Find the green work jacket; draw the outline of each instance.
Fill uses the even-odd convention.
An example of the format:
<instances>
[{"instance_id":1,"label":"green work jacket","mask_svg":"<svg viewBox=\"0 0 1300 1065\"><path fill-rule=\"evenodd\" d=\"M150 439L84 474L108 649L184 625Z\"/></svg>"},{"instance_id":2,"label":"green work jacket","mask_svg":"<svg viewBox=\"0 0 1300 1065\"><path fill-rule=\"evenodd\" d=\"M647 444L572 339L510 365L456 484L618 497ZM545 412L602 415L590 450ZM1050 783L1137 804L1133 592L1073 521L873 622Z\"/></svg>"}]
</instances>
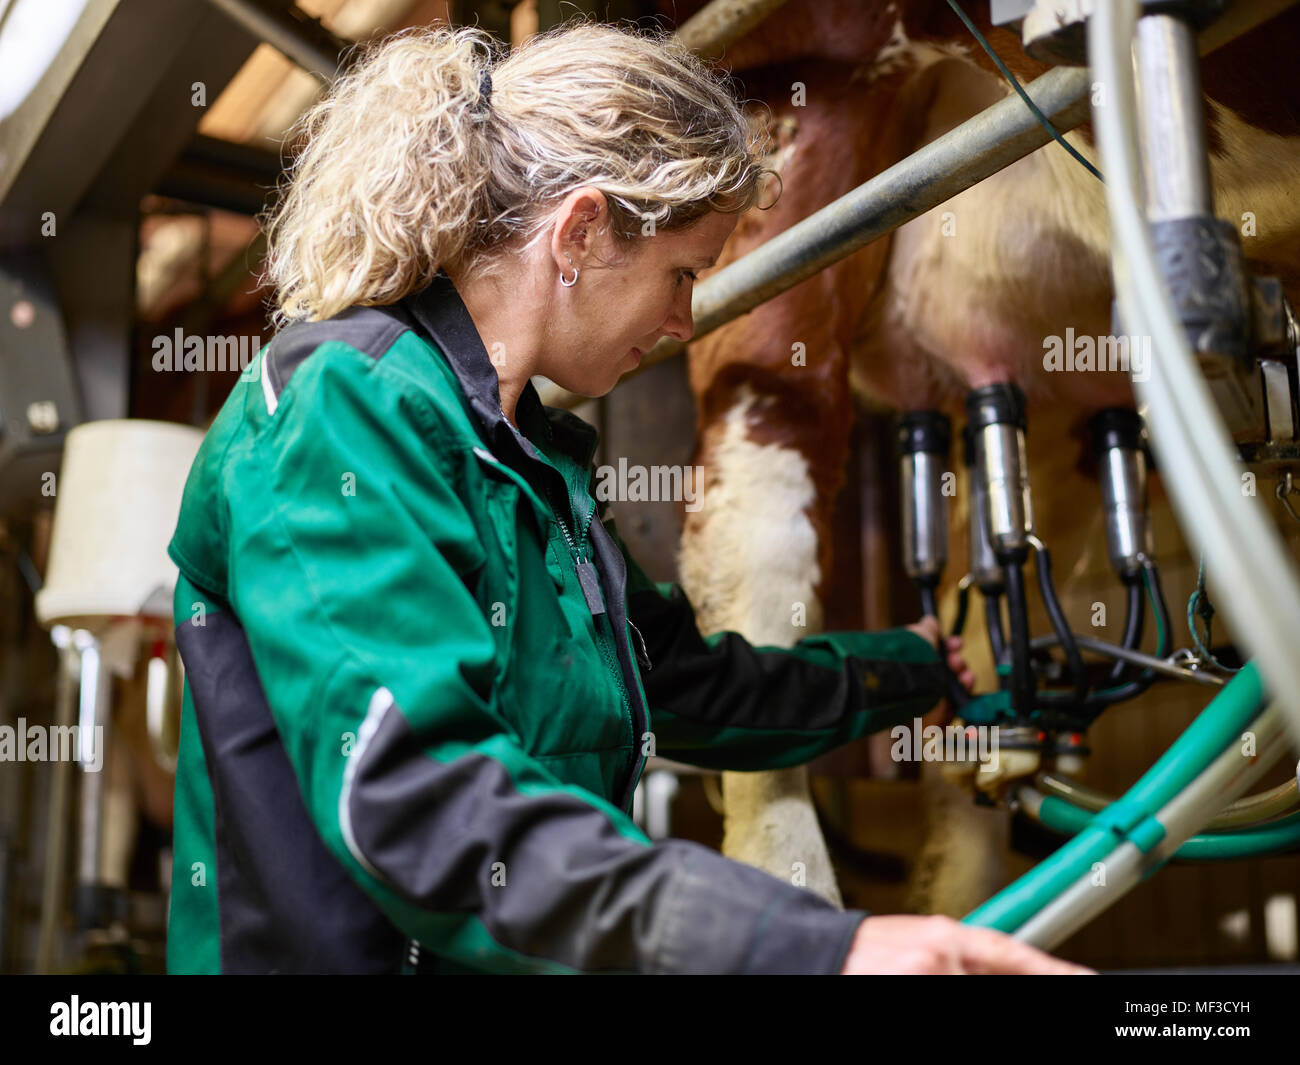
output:
<instances>
[{"instance_id":1,"label":"green work jacket","mask_svg":"<svg viewBox=\"0 0 1300 1065\"><path fill-rule=\"evenodd\" d=\"M518 430L501 413L495 368L456 289L442 273L425 289L388 308L353 308L330 320L291 325L260 352L217 415L189 475L170 553L180 570L174 605L178 646L185 668L167 964L171 972L838 972L864 911L841 911L808 890L684 840L651 841L632 818L633 794L648 755L733 771L788 767L931 709L945 682L934 647L908 630L811 634L792 648L753 645L734 632L702 634L680 586L651 582L628 553L609 512L594 499L596 431L573 414L543 406L530 383L518 401Z\"/></svg>"}]
</instances>

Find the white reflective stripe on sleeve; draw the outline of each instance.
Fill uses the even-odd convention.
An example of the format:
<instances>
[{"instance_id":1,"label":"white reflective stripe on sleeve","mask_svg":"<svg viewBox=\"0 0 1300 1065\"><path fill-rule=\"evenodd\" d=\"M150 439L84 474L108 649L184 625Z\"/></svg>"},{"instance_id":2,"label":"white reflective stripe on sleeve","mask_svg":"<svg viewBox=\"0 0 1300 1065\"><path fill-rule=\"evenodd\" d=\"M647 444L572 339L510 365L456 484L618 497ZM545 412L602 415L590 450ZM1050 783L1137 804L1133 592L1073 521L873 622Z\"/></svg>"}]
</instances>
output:
<instances>
[{"instance_id":1,"label":"white reflective stripe on sleeve","mask_svg":"<svg viewBox=\"0 0 1300 1065\"><path fill-rule=\"evenodd\" d=\"M268 413L270 415L274 415L278 405L278 399L269 379L269 358L270 350L269 346L261 354L261 371L260 376Z\"/></svg>"},{"instance_id":2,"label":"white reflective stripe on sleeve","mask_svg":"<svg viewBox=\"0 0 1300 1065\"><path fill-rule=\"evenodd\" d=\"M381 880L387 880L369 861L361 850L355 838L350 816L349 803L357 765L364 756L373 737L383 717L395 704L394 695L385 687L380 687L372 694L365 718L361 725L354 745L346 760L339 800L338 814L341 833L351 854L372 875Z\"/></svg>"}]
</instances>

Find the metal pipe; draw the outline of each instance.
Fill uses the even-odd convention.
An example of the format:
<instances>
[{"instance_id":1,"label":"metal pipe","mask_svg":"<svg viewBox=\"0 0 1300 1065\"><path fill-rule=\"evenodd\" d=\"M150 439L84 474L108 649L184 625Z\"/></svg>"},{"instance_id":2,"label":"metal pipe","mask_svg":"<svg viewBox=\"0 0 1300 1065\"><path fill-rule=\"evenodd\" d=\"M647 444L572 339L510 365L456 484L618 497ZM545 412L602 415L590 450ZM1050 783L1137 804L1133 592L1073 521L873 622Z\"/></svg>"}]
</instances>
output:
<instances>
[{"instance_id":1,"label":"metal pipe","mask_svg":"<svg viewBox=\"0 0 1300 1065\"><path fill-rule=\"evenodd\" d=\"M905 571L911 579L937 581L946 563L947 545L947 510L941 487L945 461L941 456L924 450L901 456L901 471L903 491L902 526Z\"/></svg>"},{"instance_id":2,"label":"metal pipe","mask_svg":"<svg viewBox=\"0 0 1300 1065\"><path fill-rule=\"evenodd\" d=\"M45 863L35 970L43 975L55 972L58 923L63 904L66 848L72 772L72 761L60 758L53 761L46 841ZM63 736L75 724L77 703L75 687L78 670L78 653L72 642L72 632L66 626L56 625L51 631L51 638L58 649L55 706L55 724Z\"/></svg>"},{"instance_id":3,"label":"metal pipe","mask_svg":"<svg viewBox=\"0 0 1300 1065\"><path fill-rule=\"evenodd\" d=\"M78 729L79 760L82 766L79 823L77 890L77 914L79 928L84 931L97 926L102 896L100 868L102 859L105 767L111 708L111 671L100 655L98 642L82 629L73 636L81 647L81 684Z\"/></svg>"},{"instance_id":4,"label":"metal pipe","mask_svg":"<svg viewBox=\"0 0 1300 1065\"><path fill-rule=\"evenodd\" d=\"M966 398L968 425L975 442L976 476L984 488L987 525L992 546L999 562L1004 565L1012 556L1024 556L1034 529L1025 440L1025 396L1015 384L994 384L970 391Z\"/></svg>"},{"instance_id":5,"label":"metal pipe","mask_svg":"<svg viewBox=\"0 0 1300 1065\"><path fill-rule=\"evenodd\" d=\"M1144 145L1143 170L1148 222L1213 214L1212 195L1196 39L1192 26L1177 16L1152 15L1139 18L1136 34L1136 56L1139 69L1138 100L1140 127Z\"/></svg>"},{"instance_id":6,"label":"metal pipe","mask_svg":"<svg viewBox=\"0 0 1300 1065\"><path fill-rule=\"evenodd\" d=\"M1225 682L1218 675L1184 668L1143 652L1129 649L1104 641L1074 633L1075 644L1081 649L1130 662L1172 677L1190 681L1208 686L1221 687ZM1033 638L1031 645L1034 649L1046 649L1060 642L1055 633Z\"/></svg>"},{"instance_id":7,"label":"metal pipe","mask_svg":"<svg viewBox=\"0 0 1300 1065\"><path fill-rule=\"evenodd\" d=\"M676 36L701 58L712 59L720 57L727 46L745 35L785 4L788 0L712 0L677 29Z\"/></svg>"},{"instance_id":8,"label":"metal pipe","mask_svg":"<svg viewBox=\"0 0 1300 1065\"><path fill-rule=\"evenodd\" d=\"M995 423L982 428L980 432L981 443L977 450L978 471L985 493L989 534L995 551L1000 557L1004 553L1024 550L1034 526L1027 471L1027 459L1023 431L1009 423Z\"/></svg>"},{"instance_id":9,"label":"metal pipe","mask_svg":"<svg viewBox=\"0 0 1300 1065\"><path fill-rule=\"evenodd\" d=\"M1143 424L1140 415L1130 408L1112 408L1098 413L1089 422L1093 453L1097 461L1106 520L1106 535L1111 565L1122 579L1129 580L1154 556L1152 537L1148 514L1146 457L1142 447Z\"/></svg>"},{"instance_id":10,"label":"metal pipe","mask_svg":"<svg viewBox=\"0 0 1300 1065\"><path fill-rule=\"evenodd\" d=\"M982 479L978 474L977 452L979 445L975 435L967 425L963 430L964 460L967 468L970 497L967 520L969 569L972 581L986 597L1000 592L1003 586L1002 572L994 552L988 528L987 493Z\"/></svg>"},{"instance_id":11,"label":"metal pipe","mask_svg":"<svg viewBox=\"0 0 1300 1065\"><path fill-rule=\"evenodd\" d=\"M905 571L918 587L923 615L938 616L936 589L947 559L948 511L944 487L951 441L951 420L938 410L918 410L903 413L898 430L902 501L902 541ZM953 707L959 709L968 702L969 696L957 677L945 666L946 685Z\"/></svg>"},{"instance_id":12,"label":"metal pipe","mask_svg":"<svg viewBox=\"0 0 1300 1065\"><path fill-rule=\"evenodd\" d=\"M211 4L260 40L270 45L300 67L327 84L333 81L338 69L342 47L330 51L325 42L333 43L331 35L309 16L292 6L283 12L269 11L251 0L208 0ZM308 27L315 25L320 33L312 33Z\"/></svg>"},{"instance_id":13,"label":"metal pipe","mask_svg":"<svg viewBox=\"0 0 1300 1065\"><path fill-rule=\"evenodd\" d=\"M1017 97L1008 97L963 123L834 202L779 234L754 252L729 265L698 288L694 311L696 336L702 336L790 288L1043 146L1050 138ZM1084 70L1057 68L1026 86L1031 98L1063 132L1087 121L1090 79Z\"/></svg>"},{"instance_id":14,"label":"metal pipe","mask_svg":"<svg viewBox=\"0 0 1300 1065\"><path fill-rule=\"evenodd\" d=\"M999 383L972 390L966 396L967 426L974 443L975 479L983 488L982 518L986 523L992 548L1002 572L1007 608L1011 676L1010 681L1011 701L1019 721L1027 721L1035 707L1035 682L1030 655L1030 633L1023 569L1033 529L1033 522L1025 444L1025 396L1015 384Z\"/></svg>"},{"instance_id":15,"label":"metal pipe","mask_svg":"<svg viewBox=\"0 0 1300 1065\"><path fill-rule=\"evenodd\" d=\"M948 417L937 411L913 411L904 414L899 428L902 504L901 510L904 569L912 580L929 584L932 589L937 584L947 560L947 502L943 492L943 484L950 444L951 428Z\"/></svg>"},{"instance_id":16,"label":"metal pipe","mask_svg":"<svg viewBox=\"0 0 1300 1065\"><path fill-rule=\"evenodd\" d=\"M1137 572L1147 556L1148 530L1146 523L1146 474L1144 457L1140 451L1110 447L1103 456L1102 491L1107 520L1106 530L1112 565L1122 576Z\"/></svg>"}]
</instances>

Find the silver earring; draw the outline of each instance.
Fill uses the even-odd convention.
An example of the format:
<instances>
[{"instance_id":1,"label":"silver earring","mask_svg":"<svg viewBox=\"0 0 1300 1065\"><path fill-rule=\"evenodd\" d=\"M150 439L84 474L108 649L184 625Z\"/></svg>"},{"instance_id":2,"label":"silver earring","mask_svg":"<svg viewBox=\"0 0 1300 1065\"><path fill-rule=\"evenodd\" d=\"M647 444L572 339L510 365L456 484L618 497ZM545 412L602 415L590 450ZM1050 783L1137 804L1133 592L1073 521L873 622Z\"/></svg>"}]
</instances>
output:
<instances>
[{"instance_id":1,"label":"silver earring","mask_svg":"<svg viewBox=\"0 0 1300 1065\"><path fill-rule=\"evenodd\" d=\"M560 279L561 284L567 287L571 287L577 283L579 272L578 268L574 264L574 276L572 280L567 280L562 272ZM573 265L571 259L570 261L571 265Z\"/></svg>"}]
</instances>

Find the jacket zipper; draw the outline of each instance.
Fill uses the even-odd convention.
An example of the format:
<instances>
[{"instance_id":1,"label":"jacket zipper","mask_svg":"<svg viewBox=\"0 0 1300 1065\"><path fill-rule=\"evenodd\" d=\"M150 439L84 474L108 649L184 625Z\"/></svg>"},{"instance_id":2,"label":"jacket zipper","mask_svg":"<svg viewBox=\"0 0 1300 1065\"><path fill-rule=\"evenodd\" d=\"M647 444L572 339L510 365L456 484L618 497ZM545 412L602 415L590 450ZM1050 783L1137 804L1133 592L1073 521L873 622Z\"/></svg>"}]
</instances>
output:
<instances>
[{"instance_id":1,"label":"jacket zipper","mask_svg":"<svg viewBox=\"0 0 1300 1065\"><path fill-rule=\"evenodd\" d=\"M564 535L574 561L579 564L585 561L578 549L573 536L570 531L568 526L557 508L555 517ZM595 512L595 507L587 517L581 535L585 538L593 516ZM548 484L547 491L551 499L552 507L555 508L555 501Z\"/></svg>"},{"instance_id":2,"label":"jacket zipper","mask_svg":"<svg viewBox=\"0 0 1300 1065\"><path fill-rule=\"evenodd\" d=\"M630 735L635 731L631 711L631 699L624 680L621 666L618 662L616 649L610 646L610 639L615 639L608 609L604 612L605 625L611 635L607 639L598 621L594 622L597 629L597 640L606 668L617 680L621 697L627 710L627 718ZM576 564L582 564L585 560L577 545L571 532L559 509L555 507L555 501L548 483L547 490L555 511L555 516L567 543L572 557ZM583 525L582 535L585 540L592 519L597 509L594 504Z\"/></svg>"},{"instance_id":3,"label":"jacket zipper","mask_svg":"<svg viewBox=\"0 0 1300 1065\"><path fill-rule=\"evenodd\" d=\"M607 668L617 679L632 743L631 754L631 771L634 777L641 762L641 757L638 739L635 733L635 714L630 693L627 688L616 646L611 647L600 631L600 625L596 623L598 642ZM565 538L575 565L581 565L583 559L560 509L556 507L555 500L548 480L547 492L555 517ZM652 668L642 633L625 613L627 625L636 637L635 643L629 639L628 644L638 660L648 670ZM584 540L598 506L593 499L593 505L584 523L582 533ZM604 614L611 641L617 639L608 607ZM549 441L554 440L549 421L545 426ZM626 811L631 815L631 803ZM566 482L566 495L569 490Z\"/></svg>"}]
</instances>

